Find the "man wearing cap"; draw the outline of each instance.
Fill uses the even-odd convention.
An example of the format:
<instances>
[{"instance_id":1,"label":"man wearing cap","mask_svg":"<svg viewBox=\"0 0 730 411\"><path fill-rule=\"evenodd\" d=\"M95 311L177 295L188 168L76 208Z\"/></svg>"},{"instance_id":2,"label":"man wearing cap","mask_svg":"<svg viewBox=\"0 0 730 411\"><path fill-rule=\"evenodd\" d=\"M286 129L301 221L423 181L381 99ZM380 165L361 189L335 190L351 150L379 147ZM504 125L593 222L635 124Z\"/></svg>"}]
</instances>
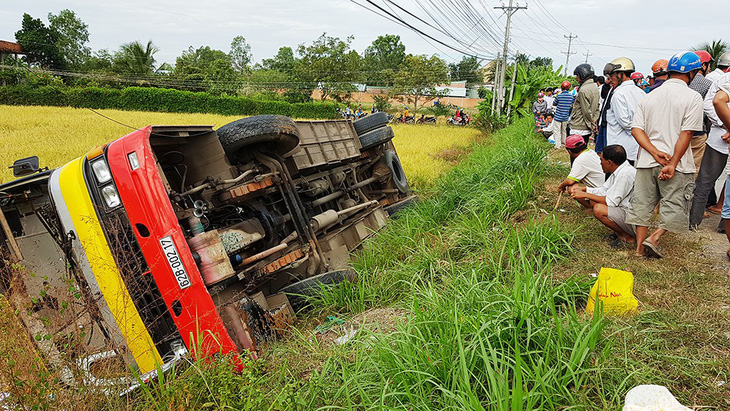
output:
<instances>
[{"instance_id":1,"label":"man wearing cap","mask_svg":"<svg viewBox=\"0 0 730 411\"><path fill-rule=\"evenodd\" d=\"M610 145L605 147L600 156L602 170L606 173L610 173L610 176L600 188L583 188L576 184L570 187L571 198L575 199L585 207L592 210L594 216L606 226L614 231L617 238L611 245L617 248L622 242L629 243L635 243L635 226L626 223L626 216L630 206L631 197L633 193L636 170L626 161L626 152L621 145Z\"/></svg>"},{"instance_id":2,"label":"man wearing cap","mask_svg":"<svg viewBox=\"0 0 730 411\"><path fill-rule=\"evenodd\" d=\"M558 192L564 192L567 188L576 184L581 183L587 187L594 188L601 187L605 182L605 174L602 169L600 159L595 151L588 148L583 136L575 134L568 137L565 146L568 152L572 162L571 170L568 176L558 187Z\"/></svg>"},{"instance_id":3,"label":"man wearing cap","mask_svg":"<svg viewBox=\"0 0 730 411\"><path fill-rule=\"evenodd\" d=\"M607 72L611 79L611 83L616 85L611 101L610 107L606 111L607 128L606 145L620 145L625 149L627 159L631 165L635 164L639 148L638 144L631 134L633 117L639 102L647 95L639 88L634 85L631 76L635 69L634 64L629 58L621 57L614 60L606 66Z\"/></svg>"},{"instance_id":4,"label":"man wearing cap","mask_svg":"<svg viewBox=\"0 0 730 411\"><path fill-rule=\"evenodd\" d=\"M582 135L587 145L591 135L596 128L596 124L598 119L600 94L593 79L595 74L592 67L588 64L583 63L577 66L573 73L580 85L578 89L571 117L570 124L571 133Z\"/></svg>"},{"instance_id":5,"label":"man wearing cap","mask_svg":"<svg viewBox=\"0 0 730 411\"><path fill-rule=\"evenodd\" d=\"M695 165L689 147L693 132L702 130L702 99L698 93L690 89L688 85L702 66L699 57L691 52L682 52L673 56L668 63L669 80L639 102L634 118L633 135L640 146L636 164L637 173L630 209L626 222L636 226L637 256L648 256L661 258L659 240L667 231L686 232L689 226L689 212L694 189ZM659 204L659 227L647 237L654 209Z\"/></svg>"},{"instance_id":6,"label":"man wearing cap","mask_svg":"<svg viewBox=\"0 0 730 411\"><path fill-rule=\"evenodd\" d=\"M649 93L650 92L661 86L668 78L668 74L667 70L668 60L664 59L660 59L655 62L652 66L653 79L653 83L649 89Z\"/></svg>"}]
</instances>

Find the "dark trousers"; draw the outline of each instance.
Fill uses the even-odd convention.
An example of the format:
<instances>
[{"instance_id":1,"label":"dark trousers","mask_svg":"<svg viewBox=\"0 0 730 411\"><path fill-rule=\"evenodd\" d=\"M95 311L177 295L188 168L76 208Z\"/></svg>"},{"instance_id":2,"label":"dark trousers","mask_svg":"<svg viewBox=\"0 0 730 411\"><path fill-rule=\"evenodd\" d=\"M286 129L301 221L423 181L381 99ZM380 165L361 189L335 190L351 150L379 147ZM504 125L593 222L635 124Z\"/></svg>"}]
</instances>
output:
<instances>
[{"instance_id":1,"label":"dark trousers","mask_svg":"<svg viewBox=\"0 0 730 411\"><path fill-rule=\"evenodd\" d=\"M728 155L721 153L709 146L707 146L698 175L695 182L694 198L692 204L690 215L690 228L695 228L701 224L710 192L714 190L715 183L724 170L727 163Z\"/></svg>"},{"instance_id":2,"label":"dark trousers","mask_svg":"<svg viewBox=\"0 0 730 411\"><path fill-rule=\"evenodd\" d=\"M604 126L600 126L595 140L596 146L595 144L595 149L596 153L601 153L603 148L606 146L607 129L608 128Z\"/></svg>"}]
</instances>

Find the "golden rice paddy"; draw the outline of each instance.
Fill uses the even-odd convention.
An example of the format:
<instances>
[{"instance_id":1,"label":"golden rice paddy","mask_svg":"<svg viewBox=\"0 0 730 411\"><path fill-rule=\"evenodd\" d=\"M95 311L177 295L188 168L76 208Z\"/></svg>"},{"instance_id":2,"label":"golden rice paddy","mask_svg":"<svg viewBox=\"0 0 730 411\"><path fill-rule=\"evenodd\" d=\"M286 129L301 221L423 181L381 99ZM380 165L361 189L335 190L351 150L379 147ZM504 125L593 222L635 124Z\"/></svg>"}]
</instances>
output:
<instances>
[{"instance_id":1,"label":"golden rice paddy","mask_svg":"<svg viewBox=\"0 0 730 411\"><path fill-rule=\"evenodd\" d=\"M208 114L191 114L135 112L112 110L98 110L104 117L89 110L60 107L10 106L0 105L0 143L2 147L0 154L0 183L13 180L12 172L7 168L17 159L34 155L38 155L42 167L54 168L85 154L94 147L109 142L125 135L136 129L152 124L170 124L181 125L204 124L219 127L239 117ZM394 142L407 177L414 187L422 187L435 179L451 167L458 158L481 134L475 129L441 125L394 125L395 137Z\"/></svg>"}]
</instances>

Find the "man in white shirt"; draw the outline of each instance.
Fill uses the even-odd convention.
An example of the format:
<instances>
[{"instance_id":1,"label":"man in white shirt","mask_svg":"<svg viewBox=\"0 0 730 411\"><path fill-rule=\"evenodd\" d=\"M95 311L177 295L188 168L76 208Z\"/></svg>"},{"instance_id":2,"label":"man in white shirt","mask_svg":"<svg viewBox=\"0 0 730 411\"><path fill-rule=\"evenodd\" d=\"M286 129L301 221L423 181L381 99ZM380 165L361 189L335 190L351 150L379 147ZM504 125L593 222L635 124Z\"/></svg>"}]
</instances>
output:
<instances>
[{"instance_id":1,"label":"man in white shirt","mask_svg":"<svg viewBox=\"0 0 730 411\"><path fill-rule=\"evenodd\" d=\"M627 159L632 166L637 158L639 146L631 134L633 117L639 102L645 97L646 93L636 86L630 76L635 70L634 64L630 59L623 57L615 59L606 66L611 83L617 85L613 91L610 106L606 112L607 127L606 140L606 145L619 145L625 148Z\"/></svg>"},{"instance_id":2,"label":"man in white shirt","mask_svg":"<svg viewBox=\"0 0 730 411\"><path fill-rule=\"evenodd\" d=\"M695 182L694 196L690 216L690 229L696 229L702 222L708 198L717 180L722 174L727 164L729 149L728 143L723 139L723 135L727 132L714 107L713 101L721 87L730 79L730 75L724 73L721 77L717 77L715 82L711 86L704 100L704 112L711 125L707 138L705 151L700 169Z\"/></svg>"},{"instance_id":3,"label":"man in white shirt","mask_svg":"<svg viewBox=\"0 0 730 411\"><path fill-rule=\"evenodd\" d=\"M717 67L713 72L708 73L705 77L714 83L718 83L723 76L730 70L730 51L726 52L719 57L717 63Z\"/></svg>"},{"instance_id":4,"label":"man in white shirt","mask_svg":"<svg viewBox=\"0 0 730 411\"><path fill-rule=\"evenodd\" d=\"M554 131L554 117L552 113L549 113L544 116L545 120L545 124L543 128L542 127L540 131L546 139L550 138L553 135Z\"/></svg>"},{"instance_id":5,"label":"man in white shirt","mask_svg":"<svg viewBox=\"0 0 730 411\"><path fill-rule=\"evenodd\" d=\"M600 155L602 168L605 173L612 173L603 186L596 188L583 188L577 185L570 186L571 198L576 199L588 209L591 209L594 216L607 227L613 230L617 237L611 246L618 247L622 242L629 243L635 243L635 226L626 223L626 215L631 207L630 203L633 192L636 170L627 162L625 149L619 145L609 145L604 148Z\"/></svg>"},{"instance_id":6,"label":"man in white shirt","mask_svg":"<svg viewBox=\"0 0 730 411\"><path fill-rule=\"evenodd\" d=\"M689 225L689 213L694 187L695 166L689 146L693 133L703 129L703 101L699 94L687 86L702 66L698 56L691 52L682 52L673 56L668 63L669 79L639 102L634 118L633 135L641 147L636 164L636 180L627 223L636 225L637 256L662 257L659 247L660 238L668 231L687 232ZM656 205L660 203L658 228L647 238L648 230Z\"/></svg>"},{"instance_id":7,"label":"man in white shirt","mask_svg":"<svg viewBox=\"0 0 730 411\"><path fill-rule=\"evenodd\" d=\"M601 167L600 159L594 150L588 149L583 136L579 135L571 135L566 140L565 146L571 158L572 162L571 170L568 176L558 187L558 191L563 192L569 187L576 184L581 183L590 188L596 188L602 186L605 182L605 174Z\"/></svg>"}]
</instances>

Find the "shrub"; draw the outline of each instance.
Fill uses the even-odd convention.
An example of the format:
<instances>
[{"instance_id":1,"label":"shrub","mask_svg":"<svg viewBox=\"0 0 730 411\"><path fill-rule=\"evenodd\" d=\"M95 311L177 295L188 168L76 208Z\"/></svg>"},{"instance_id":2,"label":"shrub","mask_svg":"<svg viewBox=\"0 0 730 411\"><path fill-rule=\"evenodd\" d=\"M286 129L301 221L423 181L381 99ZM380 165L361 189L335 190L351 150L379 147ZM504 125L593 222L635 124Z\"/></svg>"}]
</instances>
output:
<instances>
[{"instance_id":1,"label":"shrub","mask_svg":"<svg viewBox=\"0 0 730 411\"><path fill-rule=\"evenodd\" d=\"M276 101L260 100L242 97L218 96L203 92L195 92L145 87L129 87L122 89L87 87L71 87L47 86L33 87L25 85L0 86L0 104L18 105L67 106L84 108L185 113L208 113L226 115L240 115L277 114L298 118L321 119L332 119L338 116L334 105L325 103L311 102L291 103L284 101Z\"/></svg>"}]
</instances>

